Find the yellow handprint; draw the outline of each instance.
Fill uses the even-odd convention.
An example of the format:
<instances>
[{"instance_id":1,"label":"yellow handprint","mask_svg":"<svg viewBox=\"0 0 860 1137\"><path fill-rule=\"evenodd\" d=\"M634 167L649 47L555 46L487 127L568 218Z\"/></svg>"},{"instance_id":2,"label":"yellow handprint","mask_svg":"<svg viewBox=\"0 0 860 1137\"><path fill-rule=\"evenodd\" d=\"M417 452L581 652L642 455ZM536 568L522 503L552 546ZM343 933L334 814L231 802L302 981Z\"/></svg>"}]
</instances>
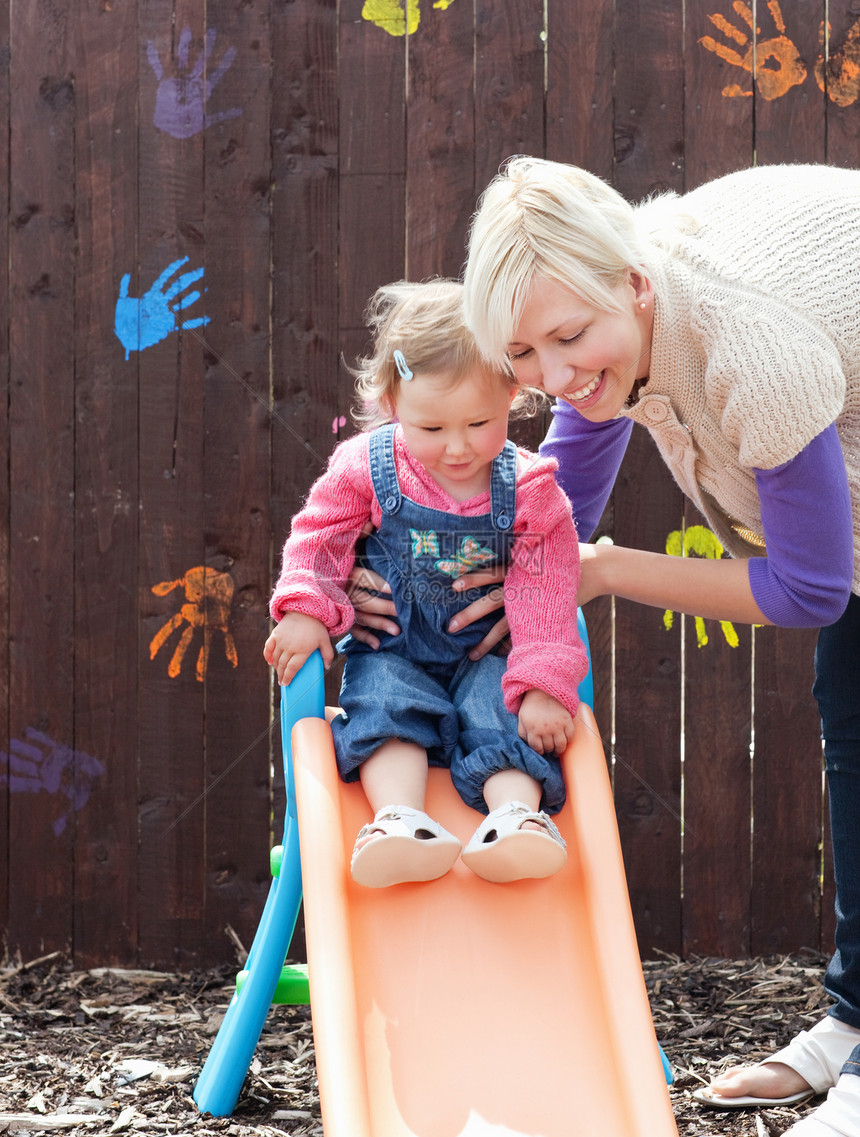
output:
<instances>
[{"instance_id":1,"label":"yellow handprint","mask_svg":"<svg viewBox=\"0 0 860 1137\"><path fill-rule=\"evenodd\" d=\"M778 34L770 39L760 40L761 28L757 26L751 8L742 0L734 0L733 10L749 30L737 27L718 12L707 16L717 29L738 45L737 49L716 40L711 36L704 36L699 41L705 48L731 64L740 67L751 75L758 91L765 100L773 100L785 94L788 90L804 81L807 71L795 45L785 34L786 28L778 0L768 0L767 5ZM723 88L722 94L727 97L751 96L753 92L733 83Z\"/></svg>"},{"instance_id":2,"label":"yellow handprint","mask_svg":"<svg viewBox=\"0 0 860 1137\"><path fill-rule=\"evenodd\" d=\"M845 107L857 102L860 97L860 18L848 31L845 42L838 50L829 54L829 58L825 62L824 51L830 36L830 25L823 22L819 32L819 39L822 46L822 53L816 62L814 70L816 80L820 89L826 92L829 98L840 107Z\"/></svg>"},{"instance_id":3,"label":"yellow handprint","mask_svg":"<svg viewBox=\"0 0 860 1137\"><path fill-rule=\"evenodd\" d=\"M365 0L362 12L362 18L374 24L393 36L411 35L417 30L420 20L419 0ZM444 10L451 6L452 0L435 0L432 7Z\"/></svg>"},{"instance_id":4,"label":"yellow handprint","mask_svg":"<svg viewBox=\"0 0 860 1137\"><path fill-rule=\"evenodd\" d=\"M711 559L721 559L724 549L716 536L707 526L695 525L687 528L682 532L678 530L669 533L666 543L666 551L669 555L686 556L693 554ZM720 625L727 643L732 647L738 647L739 639L731 621L720 621ZM708 642L708 638L704 618L695 617L695 627L698 647L702 649ZM664 614L664 626L668 631L673 627L674 612L668 608Z\"/></svg>"}]
</instances>

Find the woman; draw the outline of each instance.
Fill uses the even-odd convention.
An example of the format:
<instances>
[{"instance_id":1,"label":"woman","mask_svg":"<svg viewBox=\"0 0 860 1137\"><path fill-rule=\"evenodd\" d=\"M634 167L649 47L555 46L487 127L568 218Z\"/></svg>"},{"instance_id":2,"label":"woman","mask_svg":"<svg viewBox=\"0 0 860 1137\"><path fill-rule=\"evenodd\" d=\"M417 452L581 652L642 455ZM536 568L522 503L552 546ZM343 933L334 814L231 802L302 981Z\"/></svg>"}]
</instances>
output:
<instances>
[{"instance_id":1,"label":"woman","mask_svg":"<svg viewBox=\"0 0 860 1137\"><path fill-rule=\"evenodd\" d=\"M821 715L829 785L837 897L836 951L824 979L834 1004L822 1021L763 1064L717 1077L701 1098L714 1106L791 1101L834 1087L825 1104L789 1131L798 1137L856 1137L860 1132L860 858L860 555L860 174L828 167L768 166L730 174L681 197L671 194L634 208L601 180L573 167L522 157L513 159L485 191L473 222L465 280L465 315L484 354L494 362L508 361L519 381L557 397L554 419L542 451L559 459L559 480L573 502L581 542L589 538L608 498L634 422L647 427L681 489L699 508L733 560L678 558L610 545L583 545L580 602L608 593L664 609L737 622L820 627L814 689Z\"/></svg>"}]
</instances>

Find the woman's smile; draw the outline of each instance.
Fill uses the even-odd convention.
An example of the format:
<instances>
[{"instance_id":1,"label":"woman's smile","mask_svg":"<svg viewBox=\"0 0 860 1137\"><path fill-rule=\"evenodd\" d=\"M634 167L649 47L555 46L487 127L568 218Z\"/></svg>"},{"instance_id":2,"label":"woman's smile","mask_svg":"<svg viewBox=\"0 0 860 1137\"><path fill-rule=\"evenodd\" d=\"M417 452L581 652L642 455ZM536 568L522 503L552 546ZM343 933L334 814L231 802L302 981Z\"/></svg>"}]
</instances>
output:
<instances>
[{"instance_id":1,"label":"woman's smile","mask_svg":"<svg viewBox=\"0 0 860 1137\"><path fill-rule=\"evenodd\" d=\"M653 314L653 291L644 276L631 272L627 281L616 287L617 309L596 308L562 284L543 278L533 284L509 349L509 359L520 384L539 387L551 395L564 400L588 418L601 422L616 416L624 406L636 382L648 375Z\"/></svg>"}]
</instances>

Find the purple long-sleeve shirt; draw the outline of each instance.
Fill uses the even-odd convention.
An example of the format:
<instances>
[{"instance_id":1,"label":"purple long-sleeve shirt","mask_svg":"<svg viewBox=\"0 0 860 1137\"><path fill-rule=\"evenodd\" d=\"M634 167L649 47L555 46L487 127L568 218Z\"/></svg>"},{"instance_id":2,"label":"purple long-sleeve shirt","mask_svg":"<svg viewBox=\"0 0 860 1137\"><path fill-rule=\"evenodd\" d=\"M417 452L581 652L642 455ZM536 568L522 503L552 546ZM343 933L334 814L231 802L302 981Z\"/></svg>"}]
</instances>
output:
<instances>
[{"instance_id":1,"label":"purple long-sleeve shirt","mask_svg":"<svg viewBox=\"0 0 860 1137\"><path fill-rule=\"evenodd\" d=\"M749 578L754 599L765 616L776 625L788 627L816 627L833 623L843 612L851 592L853 565L852 509L841 446L835 425L830 425L789 462L769 470L754 469L768 556L749 559ZM557 479L572 503L579 539L586 542L597 526L613 486L634 424L624 417L593 424L567 404L557 403L541 453L558 460Z\"/></svg>"}]
</instances>

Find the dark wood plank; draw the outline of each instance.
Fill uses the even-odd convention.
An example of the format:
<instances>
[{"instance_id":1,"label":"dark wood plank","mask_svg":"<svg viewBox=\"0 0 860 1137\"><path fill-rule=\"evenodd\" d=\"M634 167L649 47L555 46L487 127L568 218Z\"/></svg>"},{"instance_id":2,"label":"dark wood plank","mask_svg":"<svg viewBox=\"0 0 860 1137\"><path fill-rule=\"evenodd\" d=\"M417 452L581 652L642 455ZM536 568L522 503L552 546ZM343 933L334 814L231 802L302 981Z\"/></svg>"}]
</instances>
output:
<instances>
[{"instance_id":1,"label":"dark wood plank","mask_svg":"<svg viewBox=\"0 0 860 1137\"><path fill-rule=\"evenodd\" d=\"M357 20L344 10L341 15L335 89L330 94L335 101L338 91L350 91L349 98L339 100L338 128L339 326L348 336L342 346L350 362L366 345L364 314L368 299L379 286L406 276L406 34L392 34L368 20ZM342 372L338 377L337 409L348 418L352 396L352 381Z\"/></svg>"},{"instance_id":2,"label":"dark wood plank","mask_svg":"<svg viewBox=\"0 0 860 1137\"><path fill-rule=\"evenodd\" d=\"M76 366L75 505L75 744L80 805L75 828L75 962L78 967L130 963L137 954L137 656L132 647L137 640L138 509L138 396L136 367L117 362L119 344L114 332L114 311L120 280L136 259L138 166L136 148L137 52L127 46L136 44L137 12L135 4L101 10L91 5L74 5L76 53L76 208L78 251L75 279L76 331L73 343Z\"/></svg>"},{"instance_id":3,"label":"dark wood plank","mask_svg":"<svg viewBox=\"0 0 860 1137\"><path fill-rule=\"evenodd\" d=\"M826 16L827 0L800 0L780 6L776 0L770 0L770 4L757 6L756 36L755 117L755 149L757 164L792 162L819 162L824 160L826 149L825 119L826 98L814 79L814 64L819 52L819 29Z\"/></svg>"},{"instance_id":4,"label":"dark wood plank","mask_svg":"<svg viewBox=\"0 0 860 1137\"><path fill-rule=\"evenodd\" d=\"M756 955L818 945L821 912L819 843L822 837L822 750L818 712L812 694L814 646L818 633L814 630L763 628L755 633L755 737L753 814L754 824L752 900L753 932L751 951Z\"/></svg>"},{"instance_id":5,"label":"dark wood plank","mask_svg":"<svg viewBox=\"0 0 860 1137\"><path fill-rule=\"evenodd\" d=\"M681 637L679 621L667 632L660 610L618 600L615 604L615 708L614 785L619 828L631 902L641 955L648 958L656 951L681 951ZM647 433L636 427L615 488L614 537L617 544L663 552L667 533L681 526L684 511L680 491L666 487L662 459Z\"/></svg>"},{"instance_id":6,"label":"dark wood plank","mask_svg":"<svg viewBox=\"0 0 860 1137\"><path fill-rule=\"evenodd\" d=\"M665 632L660 611L618 602L616 606L616 717L615 782L619 824L641 952L647 956L656 949L678 951L681 943L680 705L681 701L680 632ZM682 174L677 160L683 145L683 32L676 5L669 0L646 4L625 0L615 5L615 186L631 201L659 189L683 189ZM636 429L615 492L615 542L663 552L668 533L680 527L683 515L681 498L649 438Z\"/></svg>"},{"instance_id":7,"label":"dark wood plank","mask_svg":"<svg viewBox=\"0 0 860 1137\"><path fill-rule=\"evenodd\" d=\"M751 629L747 626L685 618L684 799L684 898L683 905L684 953L741 957L749 954L750 937L751 781ZM698 512L688 505L686 519L691 555L707 555L719 551L711 545L711 534Z\"/></svg>"},{"instance_id":8,"label":"dark wood plank","mask_svg":"<svg viewBox=\"0 0 860 1137\"><path fill-rule=\"evenodd\" d=\"M475 30L471 5L453 5L442 9L423 5L421 25L409 39L407 134L407 276L414 281L435 275L458 277L464 260L467 231L477 195L473 165L476 141L475 106L472 79Z\"/></svg>"},{"instance_id":9,"label":"dark wood plank","mask_svg":"<svg viewBox=\"0 0 860 1137\"><path fill-rule=\"evenodd\" d=\"M825 49L823 32L819 36L819 50L814 69L816 82L826 93L825 113L826 123L826 160L829 164L853 168L860 167L860 131L857 126L860 112L860 81L857 70L857 45L860 40L860 14L849 0L828 4L829 35Z\"/></svg>"},{"instance_id":10,"label":"dark wood plank","mask_svg":"<svg viewBox=\"0 0 860 1137\"><path fill-rule=\"evenodd\" d=\"M684 856L684 952L745 956L750 945L751 647L751 629L687 617L685 646L684 785L685 817ZM686 37L685 66L685 189L691 189L724 173L753 164L753 95L741 93L744 69L732 60L745 59L746 51L732 32L742 15L728 7L728 15L704 0L695 0L685 11ZM686 526L704 526L704 519L689 505L686 514ZM703 555L707 544L701 544L697 555Z\"/></svg>"},{"instance_id":11,"label":"dark wood plank","mask_svg":"<svg viewBox=\"0 0 860 1137\"><path fill-rule=\"evenodd\" d=\"M639 0L618 0L615 15L615 185L629 200L639 200L651 193L665 189L683 190L684 104L683 30L676 2L670 0L643 3Z\"/></svg>"},{"instance_id":12,"label":"dark wood plank","mask_svg":"<svg viewBox=\"0 0 860 1137\"><path fill-rule=\"evenodd\" d=\"M737 42L749 30L740 16L728 4L722 7L711 0L687 0L685 7L686 44L685 57L684 165L685 169L685 188L689 190L722 175L754 164L754 104L751 79L739 61L745 60L752 44Z\"/></svg>"},{"instance_id":13,"label":"dark wood plank","mask_svg":"<svg viewBox=\"0 0 860 1137\"><path fill-rule=\"evenodd\" d=\"M11 484L9 460L10 452L8 401L10 370L8 322L4 320L0 328L0 388L6 395L0 402L0 468L3 472L2 479L0 530L0 642L9 643L9 619L10 581L9 577ZM0 829L4 835L0 840L0 927L9 928L9 849L8 844L10 797L9 768L9 653L4 651L0 656L0 749ZM4 3L0 9L0 153L9 154L10 120L10 6ZM0 263L8 265L9 249L9 228L5 220L0 229ZM7 273L0 273L0 311L10 311L9 282ZM8 178L4 178L0 187L0 217L8 219L10 206Z\"/></svg>"},{"instance_id":14,"label":"dark wood plank","mask_svg":"<svg viewBox=\"0 0 860 1137\"><path fill-rule=\"evenodd\" d=\"M272 235L272 348L271 491L273 561L270 565L270 589L279 571L281 549L293 517L314 479L321 473L334 441L333 424L348 412L338 402L339 322L343 323L343 305L339 305L338 248L338 25L336 9L322 0L317 3L276 6L272 9L272 56L278 62L272 73L273 168ZM273 812L277 840L283 833L284 803L280 733L274 730L275 790Z\"/></svg>"},{"instance_id":15,"label":"dark wood plank","mask_svg":"<svg viewBox=\"0 0 860 1137\"><path fill-rule=\"evenodd\" d=\"M587 4L551 3L547 12L546 158L581 166L608 180L612 179L614 159L613 103L613 23L614 5L607 0L592 0Z\"/></svg>"},{"instance_id":16,"label":"dark wood plank","mask_svg":"<svg viewBox=\"0 0 860 1137\"><path fill-rule=\"evenodd\" d=\"M504 160L514 154L544 155L544 101L545 35L543 10L539 4L500 5L489 0L479 0L475 7L475 140L474 169L475 183L479 193L496 173Z\"/></svg>"},{"instance_id":17,"label":"dark wood plank","mask_svg":"<svg viewBox=\"0 0 860 1137\"><path fill-rule=\"evenodd\" d=\"M778 951L788 943L813 945L817 942L820 916L818 848L821 822L820 738L817 712L810 694L815 634L765 628L756 635L755 734L753 904L753 952ZM814 79L815 62L819 52L819 30L826 15L824 0L802 0L794 5L759 7L755 93L755 141L758 162L817 162L825 159L827 98ZM776 902L771 889L789 886L790 894Z\"/></svg>"},{"instance_id":18,"label":"dark wood plank","mask_svg":"<svg viewBox=\"0 0 860 1137\"><path fill-rule=\"evenodd\" d=\"M205 341L205 439L204 456L206 565L211 568L212 603L206 618L210 649L206 674L206 930L210 953L227 961L234 959L234 947L225 930L228 924L249 947L270 882L269 672L261 653L268 631L270 530L269 507L269 358L270 30L267 10L209 2L206 20L218 34L210 66L232 61L216 87L221 112L242 111L211 125L204 135L206 264L212 275L205 298L211 323L199 331Z\"/></svg>"},{"instance_id":19,"label":"dark wood plank","mask_svg":"<svg viewBox=\"0 0 860 1137\"><path fill-rule=\"evenodd\" d=\"M138 368L140 392L140 601L140 885L139 889L140 961L147 966L190 968L210 954L204 932L206 881L205 829L204 684L196 679L196 665L204 639L198 592L205 563L204 504L204 350L198 338L173 330L129 359ZM162 288L178 285L181 273L207 268L203 212L204 145L200 99L189 98L183 107L176 102L177 89L158 85L188 79L204 48L205 4L156 0L139 8L140 89L139 110L139 263L131 281L132 295L145 295L180 257L190 259L174 268ZM184 313L187 319L204 314L206 305L203 296ZM154 61L164 77L157 80Z\"/></svg>"},{"instance_id":20,"label":"dark wood plank","mask_svg":"<svg viewBox=\"0 0 860 1137\"><path fill-rule=\"evenodd\" d=\"M9 737L15 776L9 801L9 911L8 948L26 958L71 948L73 931L75 798L73 622L70 609L74 592L74 184L75 101L70 23L72 4L60 2L30 4L26 18L11 22L11 116L15 126L10 141L9 326L10 389L9 402L11 505L10 510Z\"/></svg>"}]
</instances>

